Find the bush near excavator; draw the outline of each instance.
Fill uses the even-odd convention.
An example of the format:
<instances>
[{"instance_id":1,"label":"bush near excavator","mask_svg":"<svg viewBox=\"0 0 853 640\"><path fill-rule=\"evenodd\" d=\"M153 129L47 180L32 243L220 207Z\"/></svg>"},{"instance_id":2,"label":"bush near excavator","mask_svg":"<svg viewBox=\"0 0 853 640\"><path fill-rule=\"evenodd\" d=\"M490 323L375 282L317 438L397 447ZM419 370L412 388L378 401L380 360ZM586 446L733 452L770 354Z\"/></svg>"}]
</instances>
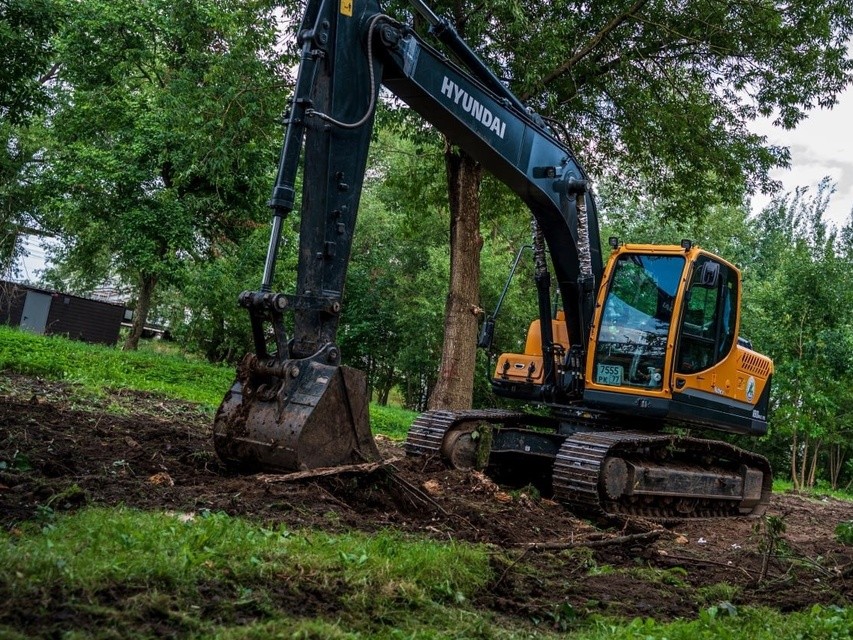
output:
<instances>
[{"instance_id":1,"label":"bush near excavator","mask_svg":"<svg viewBox=\"0 0 853 640\"><path fill-rule=\"evenodd\" d=\"M842 543L846 545L853 545L853 520L847 520L849 521L844 521L838 524L836 528L836 538Z\"/></svg>"}]
</instances>

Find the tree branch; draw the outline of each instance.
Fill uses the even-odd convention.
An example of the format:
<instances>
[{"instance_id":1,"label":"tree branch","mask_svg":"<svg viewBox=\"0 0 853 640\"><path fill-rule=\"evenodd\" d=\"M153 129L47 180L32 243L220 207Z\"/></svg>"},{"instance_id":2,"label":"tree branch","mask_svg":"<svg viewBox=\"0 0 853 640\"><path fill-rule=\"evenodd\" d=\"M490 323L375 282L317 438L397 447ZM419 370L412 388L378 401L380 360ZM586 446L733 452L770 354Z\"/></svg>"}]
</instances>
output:
<instances>
[{"instance_id":1,"label":"tree branch","mask_svg":"<svg viewBox=\"0 0 853 640\"><path fill-rule=\"evenodd\" d=\"M57 72L61 66L61 62L55 62L51 69L39 78L38 82L40 86L46 83L55 78Z\"/></svg>"},{"instance_id":2,"label":"tree branch","mask_svg":"<svg viewBox=\"0 0 853 640\"><path fill-rule=\"evenodd\" d=\"M371 462L355 464L342 465L334 467L322 467L304 471L295 472L287 474L260 474L255 477L258 481L266 484L277 483L287 483L316 478L349 473L364 474L368 474L393 464L399 458L391 458L378 462Z\"/></svg>"},{"instance_id":3,"label":"tree branch","mask_svg":"<svg viewBox=\"0 0 853 640\"><path fill-rule=\"evenodd\" d=\"M581 540L569 542L543 542L517 543L512 546L524 547L527 551L548 551L563 550L575 548L600 548L615 545L619 545L635 543L647 543L655 541L664 534L671 535L673 534L665 529L657 529L640 533L614 537L591 541L587 540Z\"/></svg>"},{"instance_id":4,"label":"tree branch","mask_svg":"<svg viewBox=\"0 0 853 640\"><path fill-rule=\"evenodd\" d=\"M635 0L634 4L625 12L616 16L587 42L576 54L555 69L540 80L539 85L541 87L545 86L565 73L589 54L606 36L617 28L630 17L640 10L647 0ZM530 95L521 95L521 101L529 99Z\"/></svg>"},{"instance_id":5,"label":"tree branch","mask_svg":"<svg viewBox=\"0 0 853 640\"><path fill-rule=\"evenodd\" d=\"M657 40L644 47L631 50L630 54L623 56L615 56L603 64L597 61L598 65L593 73L574 77L574 93L561 100L561 104L565 104L571 101L577 94L580 89L593 80L609 73L621 65L654 57L666 53L668 61L681 61L687 59L692 53L689 43L665 40Z\"/></svg>"}]
</instances>

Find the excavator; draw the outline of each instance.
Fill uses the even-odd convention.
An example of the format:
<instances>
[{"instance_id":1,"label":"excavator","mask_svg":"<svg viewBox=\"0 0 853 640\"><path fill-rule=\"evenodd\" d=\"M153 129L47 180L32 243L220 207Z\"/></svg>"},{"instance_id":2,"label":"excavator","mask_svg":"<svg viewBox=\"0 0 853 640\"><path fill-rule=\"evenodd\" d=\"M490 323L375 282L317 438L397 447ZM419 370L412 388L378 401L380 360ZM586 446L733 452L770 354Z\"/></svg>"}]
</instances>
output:
<instances>
[{"instance_id":1,"label":"excavator","mask_svg":"<svg viewBox=\"0 0 853 640\"><path fill-rule=\"evenodd\" d=\"M308 0L297 38L302 53L272 197L271 234L260 288L238 296L251 319L254 351L245 356L214 420L214 443L219 457L231 466L286 472L354 464L380 457L369 427L365 373L343 365L336 341L343 291L380 88L384 87L516 192L532 213L535 296L538 316L528 327L524 352L498 355L492 380L494 393L538 410L427 411L413 422L404 446L408 455L436 456L456 468L483 467L502 482L523 483L534 477L568 509L607 516L635 515L659 519L759 515L767 508L773 479L767 459L723 441L694 437L694 428L760 437L766 431L773 363L739 336L742 277L737 267L687 240L671 245L628 244L611 237L605 265L594 196L587 173L553 127L516 97L447 22L420 0L410 2L442 49L429 45L412 27L384 13L377 0ZM283 222L295 207L298 169L303 169L295 293L274 292L272 288ZM497 313L485 319L479 346L491 347Z\"/></svg>"}]
</instances>

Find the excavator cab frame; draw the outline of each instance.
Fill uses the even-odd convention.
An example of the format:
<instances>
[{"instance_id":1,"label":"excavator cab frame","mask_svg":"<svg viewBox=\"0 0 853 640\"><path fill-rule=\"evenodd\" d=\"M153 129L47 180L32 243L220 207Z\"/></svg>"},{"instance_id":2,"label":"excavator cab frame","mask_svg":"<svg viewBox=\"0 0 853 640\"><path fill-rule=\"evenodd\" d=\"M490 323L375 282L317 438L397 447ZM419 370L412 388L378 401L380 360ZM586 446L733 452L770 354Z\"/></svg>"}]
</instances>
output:
<instances>
[{"instance_id":1,"label":"excavator cab frame","mask_svg":"<svg viewBox=\"0 0 853 640\"><path fill-rule=\"evenodd\" d=\"M686 241L682 246L624 245L615 250L607 266L591 329L583 404L594 408L629 415L639 422L657 422L759 436L766 433L772 363L770 359L747 348L738 337L740 326L741 273L733 264Z\"/></svg>"}]
</instances>

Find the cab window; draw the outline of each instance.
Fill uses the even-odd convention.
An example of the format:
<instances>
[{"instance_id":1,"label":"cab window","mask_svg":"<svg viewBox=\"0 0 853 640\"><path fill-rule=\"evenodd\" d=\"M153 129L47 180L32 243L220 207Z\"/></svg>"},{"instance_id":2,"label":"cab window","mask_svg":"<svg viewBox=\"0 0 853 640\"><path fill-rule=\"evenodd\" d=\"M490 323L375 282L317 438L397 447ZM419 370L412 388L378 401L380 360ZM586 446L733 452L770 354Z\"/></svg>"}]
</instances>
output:
<instances>
[{"instance_id":1,"label":"cab window","mask_svg":"<svg viewBox=\"0 0 853 640\"><path fill-rule=\"evenodd\" d=\"M729 353L735 341L738 303L738 272L707 256L700 256L695 262L689 288L686 294L680 336L679 353L677 359L676 372L688 374L708 369L723 360Z\"/></svg>"},{"instance_id":2,"label":"cab window","mask_svg":"<svg viewBox=\"0 0 853 640\"><path fill-rule=\"evenodd\" d=\"M640 387L659 390L663 383L663 371L666 349L674 302L685 265L685 259L681 256L646 254L624 254L618 258L602 313L596 348L593 376L596 383L606 385Z\"/></svg>"}]
</instances>

